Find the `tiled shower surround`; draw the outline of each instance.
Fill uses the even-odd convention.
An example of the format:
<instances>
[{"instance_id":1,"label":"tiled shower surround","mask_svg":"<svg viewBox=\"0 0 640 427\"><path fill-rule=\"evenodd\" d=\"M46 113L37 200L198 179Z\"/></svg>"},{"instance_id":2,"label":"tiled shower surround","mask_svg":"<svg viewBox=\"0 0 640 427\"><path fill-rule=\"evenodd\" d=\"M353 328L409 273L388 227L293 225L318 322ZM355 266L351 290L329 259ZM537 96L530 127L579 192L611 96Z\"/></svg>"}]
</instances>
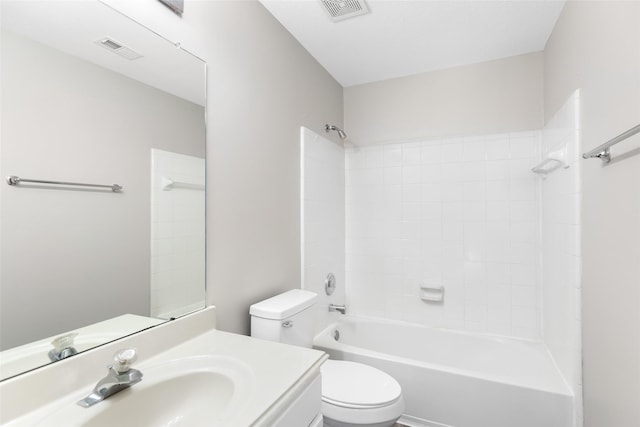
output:
<instances>
[{"instance_id":1,"label":"tiled shower surround","mask_svg":"<svg viewBox=\"0 0 640 427\"><path fill-rule=\"evenodd\" d=\"M351 314L382 317L440 327L529 338L540 338L541 292L539 276L540 254L540 178L530 171L540 157L540 130L487 136L425 140L347 149L345 153L346 217L346 260L347 306ZM420 299L420 285L444 288L444 302L427 302Z\"/></svg>"},{"instance_id":2,"label":"tiled shower surround","mask_svg":"<svg viewBox=\"0 0 640 427\"><path fill-rule=\"evenodd\" d=\"M204 305L204 290L201 283L205 283L205 218L203 214L205 207L205 160L198 157L151 148L151 277L150 308L152 316L167 319L180 316L198 309ZM163 186L163 178L170 179L190 185L201 185L201 189L177 185L168 191Z\"/></svg>"},{"instance_id":3,"label":"tiled shower surround","mask_svg":"<svg viewBox=\"0 0 640 427\"><path fill-rule=\"evenodd\" d=\"M301 130L303 287L320 294L316 330L323 330L338 314L326 312L328 303L346 303L348 313L458 330L542 340L574 394L575 425L582 426L581 322L580 181L580 94L576 91L541 131L393 143L366 147L341 146L305 128ZM422 301L420 286L444 287L444 302ZM336 274L338 286L333 296L324 295L324 279L330 270ZM534 174L530 168L541 163L549 174ZM549 158L559 158L565 152L566 169Z\"/></svg>"}]
</instances>

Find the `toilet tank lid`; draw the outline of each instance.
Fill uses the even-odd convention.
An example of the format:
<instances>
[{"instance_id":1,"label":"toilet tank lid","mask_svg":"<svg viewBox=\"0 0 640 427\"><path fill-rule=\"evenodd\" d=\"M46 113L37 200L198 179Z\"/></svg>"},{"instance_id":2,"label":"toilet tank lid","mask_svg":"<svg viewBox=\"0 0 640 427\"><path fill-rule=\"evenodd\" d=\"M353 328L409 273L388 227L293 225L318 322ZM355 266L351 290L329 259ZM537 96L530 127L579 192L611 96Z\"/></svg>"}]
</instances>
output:
<instances>
[{"instance_id":1,"label":"toilet tank lid","mask_svg":"<svg viewBox=\"0 0 640 427\"><path fill-rule=\"evenodd\" d=\"M315 293L300 289L294 289L254 304L250 306L250 315L262 318L279 320L287 318L302 311L315 303L317 296Z\"/></svg>"}]
</instances>

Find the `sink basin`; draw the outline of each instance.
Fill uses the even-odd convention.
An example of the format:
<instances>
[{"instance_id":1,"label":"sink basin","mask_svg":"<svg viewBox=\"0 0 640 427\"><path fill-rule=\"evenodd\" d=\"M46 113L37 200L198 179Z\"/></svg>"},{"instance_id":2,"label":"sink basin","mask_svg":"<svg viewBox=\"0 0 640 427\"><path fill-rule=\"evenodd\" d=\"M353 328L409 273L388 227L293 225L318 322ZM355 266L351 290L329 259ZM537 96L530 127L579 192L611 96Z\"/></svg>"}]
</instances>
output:
<instances>
[{"instance_id":1,"label":"sink basin","mask_svg":"<svg viewBox=\"0 0 640 427\"><path fill-rule=\"evenodd\" d=\"M102 401L89 408L82 408L75 403L91 391L89 387L83 395L74 395L74 402L66 402L60 407L41 421L37 426L84 426L88 427L117 426L121 427L132 426L198 426L227 425L224 421L240 411L252 392L255 379L251 369L244 363L232 358L221 356L201 356L177 359L156 365L142 365L138 367L144 375L141 382Z\"/></svg>"}]
</instances>

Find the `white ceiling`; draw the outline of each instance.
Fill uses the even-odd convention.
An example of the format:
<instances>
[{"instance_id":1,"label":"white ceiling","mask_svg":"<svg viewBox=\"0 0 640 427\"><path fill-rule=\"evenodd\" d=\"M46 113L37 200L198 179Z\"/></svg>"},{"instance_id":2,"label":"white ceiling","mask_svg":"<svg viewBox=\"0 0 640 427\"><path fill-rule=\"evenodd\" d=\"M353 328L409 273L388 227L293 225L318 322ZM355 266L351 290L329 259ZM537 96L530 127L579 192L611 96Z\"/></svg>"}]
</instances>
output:
<instances>
[{"instance_id":1,"label":"white ceiling","mask_svg":"<svg viewBox=\"0 0 640 427\"><path fill-rule=\"evenodd\" d=\"M367 0L370 13L334 23L319 0L259 0L336 80L345 87L376 81L529 53L543 50L564 4L564 0L473 0L469 1L449 0Z\"/></svg>"}]
</instances>

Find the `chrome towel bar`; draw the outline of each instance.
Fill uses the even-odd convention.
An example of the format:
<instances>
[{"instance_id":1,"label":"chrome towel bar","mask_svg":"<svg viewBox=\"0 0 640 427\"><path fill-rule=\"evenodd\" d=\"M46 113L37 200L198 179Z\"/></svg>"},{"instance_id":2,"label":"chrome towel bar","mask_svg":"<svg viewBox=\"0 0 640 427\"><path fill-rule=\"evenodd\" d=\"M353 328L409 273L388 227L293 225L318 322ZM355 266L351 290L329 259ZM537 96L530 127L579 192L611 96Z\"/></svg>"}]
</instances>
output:
<instances>
[{"instance_id":1,"label":"chrome towel bar","mask_svg":"<svg viewBox=\"0 0 640 427\"><path fill-rule=\"evenodd\" d=\"M611 152L610 148L614 145L640 132L640 124L619 135L599 146L590 151L583 154L582 156L584 159L595 158L600 158L605 164L611 162Z\"/></svg>"},{"instance_id":2,"label":"chrome towel bar","mask_svg":"<svg viewBox=\"0 0 640 427\"><path fill-rule=\"evenodd\" d=\"M34 183L55 185L74 186L88 187L99 188L108 188L115 192L119 192L124 188L117 184L106 185L96 184L78 183L58 181L41 180L27 179L21 178L17 176L10 176L7 178L7 182L9 185L16 186L22 182L29 183Z\"/></svg>"}]
</instances>

